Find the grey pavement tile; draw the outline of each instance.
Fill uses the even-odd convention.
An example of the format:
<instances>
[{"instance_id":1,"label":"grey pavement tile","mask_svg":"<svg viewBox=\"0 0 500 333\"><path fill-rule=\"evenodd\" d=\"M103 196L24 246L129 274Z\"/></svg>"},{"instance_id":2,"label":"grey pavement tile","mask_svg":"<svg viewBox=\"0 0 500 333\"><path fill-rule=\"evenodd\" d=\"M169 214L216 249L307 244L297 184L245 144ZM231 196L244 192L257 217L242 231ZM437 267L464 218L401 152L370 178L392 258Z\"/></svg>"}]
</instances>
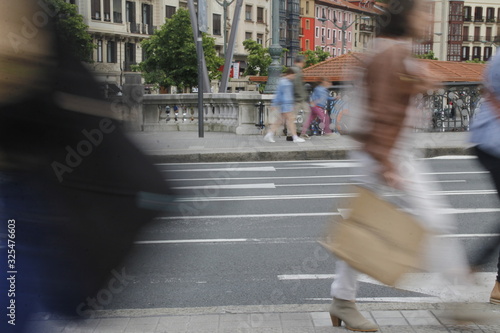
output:
<instances>
[{"instance_id":1,"label":"grey pavement tile","mask_svg":"<svg viewBox=\"0 0 500 333\"><path fill-rule=\"evenodd\" d=\"M227 327L229 328L225 328L219 329L219 333L252 333L251 330L253 329L249 328L235 328Z\"/></svg>"},{"instance_id":2,"label":"grey pavement tile","mask_svg":"<svg viewBox=\"0 0 500 333\"><path fill-rule=\"evenodd\" d=\"M313 325L316 327L332 327L332 323L331 319L327 318L329 319L314 319L313 321Z\"/></svg>"},{"instance_id":3,"label":"grey pavement tile","mask_svg":"<svg viewBox=\"0 0 500 333\"><path fill-rule=\"evenodd\" d=\"M410 327L380 327L379 330L380 333L414 333L415 331Z\"/></svg>"},{"instance_id":4,"label":"grey pavement tile","mask_svg":"<svg viewBox=\"0 0 500 333\"><path fill-rule=\"evenodd\" d=\"M312 328L304 327L283 327L282 330L283 333L316 333L315 329L311 327Z\"/></svg>"},{"instance_id":5,"label":"grey pavement tile","mask_svg":"<svg viewBox=\"0 0 500 333\"><path fill-rule=\"evenodd\" d=\"M258 327L256 328L251 328L250 332L253 333L282 333L282 331L281 327Z\"/></svg>"},{"instance_id":6,"label":"grey pavement tile","mask_svg":"<svg viewBox=\"0 0 500 333\"><path fill-rule=\"evenodd\" d=\"M94 332L95 329L98 325L100 321L99 319L84 319L86 320L81 320L68 322L64 328L63 333L83 333Z\"/></svg>"},{"instance_id":7,"label":"grey pavement tile","mask_svg":"<svg viewBox=\"0 0 500 333\"><path fill-rule=\"evenodd\" d=\"M371 311L371 315L376 319L381 318L403 318L403 316L401 312L397 311L380 311L376 310L378 311Z\"/></svg>"},{"instance_id":8,"label":"grey pavement tile","mask_svg":"<svg viewBox=\"0 0 500 333\"><path fill-rule=\"evenodd\" d=\"M280 316L281 320L309 320L309 322L312 318L310 313L301 312L299 313L281 313Z\"/></svg>"},{"instance_id":9,"label":"grey pavement tile","mask_svg":"<svg viewBox=\"0 0 500 333\"><path fill-rule=\"evenodd\" d=\"M248 322L250 321L250 314L225 314L220 316L220 321L221 323L224 322L239 321Z\"/></svg>"},{"instance_id":10,"label":"grey pavement tile","mask_svg":"<svg viewBox=\"0 0 500 333\"><path fill-rule=\"evenodd\" d=\"M309 321L303 320L285 320L281 319L283 320L281 321L283 329L285 328L289 328L293 327L298 328L313 328L314 326L312 320L307 320Z\"/></svg>"},{"instance_id":11,"label":"grey pavement tile","mask_svg":"<svg viewBox=\"0 0 500 333\"><path fill-rule=\"evenodd\" d=\"M131 318L127 325L125 329L125 332L154 332L156 329L158 325L159 321L159 317L147 317L143 318Z\"/></svg>"},{"instance_id":12,"label":"grey pavement tile","mask_svg":"<svg viewBox=\"0 0 500 333\"><path fill-rule=\"evenodd\" d=\"M329 328L323 327L316 327L315 329L315 333L345 333L349 332L346 328L342 327L336 327L330 326Z\"/></svg>"},{"instance_id":13,"label":"grey pavement tile","mask_svg":"<svg viewBox=\"0 0 500 333\"><path fill-rule=\"evenodd\" d=\"M187 333L219 333L219 329L217 328L196 328L194 329L189 329L188 328Z\"/></svg>"},{"instance_id":14,"label":"grey pavement tile","mask_svg":"<svg viewBox=\"0 0 500 333\"><path fill-rule=\"evenodd\" d=\"M30 332L45 333L57 333L62 332L66 323L65 322L55 321L34 321L30 322L28 331Z\"/></svg>"},{"instance_id":15,"label":"grey pavement tile","mask_svg":"<svg viewBox=\"0 0 500 333\"><path fill-rule=\"evenodd\" d=\"M375 318L376 323L380 326L409 326L409 325L405 318L401 317L399 318Z\"/></svg>"},{"instance_id":16,"label":"grey pavement tile","mask_svg":"<svg viewBox=\"0 0 500 333\"><path fill-rule=\"evenodd\" d=\"M403 310L401 311L400 311L405 318L435 318L435 316L430 311L426 310Z\"/></svg>"},{"instance_id":17,"label":"grey pavement tile","mask_svg":"<svg viewBox=\"0 0 500 333\"><path fill-rule=\"evenodd\" d=\"M130 319L128 318L102 318L99 323L95 330L98 332L124 332L125 329Z\"/></svg>"},{"instance_id":18,"label":"grey pavement tile","mask_svg":"<svg viewBox=\"0 0 500 333\"><path fill-rule=\"evenodd\" d=\"M440 323L437 319L432 317L428 318L418 318L420 317L414 318L415 317L411 318L406 318L410 325L415 326L436 326L440 325Z\"/></svg>"},{"instance_id":19,"label":"grey pavement tile","mask_svg":"<svg viewBox=\"0 0 500 333\"><path fill-rule=\"evenodd\" d=\"M415 333L436 333L449 332L447 328L442 326L427 326L425 327L413 327Z\"/></svg>"}]
</instances>

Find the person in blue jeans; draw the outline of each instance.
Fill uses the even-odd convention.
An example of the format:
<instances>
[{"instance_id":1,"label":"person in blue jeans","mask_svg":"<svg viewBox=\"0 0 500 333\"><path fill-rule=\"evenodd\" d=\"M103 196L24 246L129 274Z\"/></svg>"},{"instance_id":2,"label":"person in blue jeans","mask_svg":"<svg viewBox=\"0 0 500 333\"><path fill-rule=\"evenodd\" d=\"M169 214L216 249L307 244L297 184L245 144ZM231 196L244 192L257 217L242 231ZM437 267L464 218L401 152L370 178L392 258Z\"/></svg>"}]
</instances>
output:
<instances>
[{"instance_id":1,"label":"person in blue jeans","mask_svg":"<svg viewBox=\"0 0 500 333\"><path fill-rule=\"evenodd\" d=\"M480 164L489 172L499 196L500 196L500 53L497 51L496 55L490 62L485 72L484 93L484 101L481 105L478 113L471 124L471 142L475 144L474 150ZM498 252L498 247L500 243L500 237L497 237L484 247L477 257L473 259L471 266L476 267L485 264L492 255ZM497 267L498 267L496 280L490 296L490 303L500 305L500 254L499 254Z\"/></svg>"},{"instance_id":2,"label":"person in blue jeans","mask_svg":"<svg viewBox=\"0 0 500 333\"><path fill-rule=\"evenodd\" d=\"M293 142L297 143L301 142L305 142L305 139L299 138L296 132L294 105L294 90L293 81L296 75L292 68L288 68L285 72L283 77L279 79L276 94L272 102L272 106L280 112L281 117L276 120L271 126L264 138L265 141L273 143L275 142L274 135L278 129L282 125L283 119L286 123L287 129L290 134L292 134Z\"/></svg>"},{"instance_id":3,"label":"person in blue jeans","mask_svg":"<svg viewBox=\"0 0 500 333\"><path fill-rule=\"evenodd\" d=\"M325 134L328 135L332 133L330 126L331 122L330 118L328 114L325 110L329 99L330 98L328 88L332 83L324 76L318 84L314 89L311 98L310 107L311 105L311 112L305 123L304 123L302 128L301 137L308 137L307 132L312 122L317 116L321 122L320 126L324 131Z\"/></svg>"}]
</instances>

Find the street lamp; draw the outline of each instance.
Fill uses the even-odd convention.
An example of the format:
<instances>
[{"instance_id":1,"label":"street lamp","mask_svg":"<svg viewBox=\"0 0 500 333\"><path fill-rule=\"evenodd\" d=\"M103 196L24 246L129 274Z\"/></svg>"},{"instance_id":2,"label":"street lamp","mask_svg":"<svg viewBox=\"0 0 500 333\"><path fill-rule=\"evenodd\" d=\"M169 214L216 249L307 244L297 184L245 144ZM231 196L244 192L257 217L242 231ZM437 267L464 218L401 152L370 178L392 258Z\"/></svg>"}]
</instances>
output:
<instances>
[{"instance_id":1,"label":"street lamp","mask_svg":"<svg viewBox=\"0 0 500 333\"><path fill-rule=\"evenodd\" d=\"M279 26L280 19L279 10L279 0L272 0L272 44L269 48L269 52L272 58L272 62L268 69L268 78L264 92L264 93L269 94L275 93L277 89L277 85L280 75L282 71L282 67L280 62L282 50L281 44L280 46L279 41L279 35L280 31Z\"/></svg>"},{"instance_id":2,"label":"street lamp","mask_svg":"<svg viewBox=\"0 0 500 333\"><path fill-rule=\"evenodd\" d=\"M357 22L360 17L356 17L354 21L352 23L348 24L346 20L342 20L342 26L339 26L337 23L338 20L334 16L334 20L328 19L324 16L323 17L318 19L318 20L324 24L327 20L333 23L335 27L341 30L342 32L342 50L341 54L343 55L345 54L346 42L346 33L347 29ZM369 17L361 17L362 20L367 20L372 19Z\"/></svg>"},{"instance_id":3,"label":"street lamp","mask_svg":"<svg viewBox=\"0 0 500 333\"><path fill-rule=\"evenodd\" d=\"M226 56L227 48L227 9L234 1L235 0L228 1L226 0L222 1L216 0L216 1L219 5L223 7L223 14L224 18L223 23L224 27L223 34L223 48L224 56Z\"/></svg>"}]
</instances>

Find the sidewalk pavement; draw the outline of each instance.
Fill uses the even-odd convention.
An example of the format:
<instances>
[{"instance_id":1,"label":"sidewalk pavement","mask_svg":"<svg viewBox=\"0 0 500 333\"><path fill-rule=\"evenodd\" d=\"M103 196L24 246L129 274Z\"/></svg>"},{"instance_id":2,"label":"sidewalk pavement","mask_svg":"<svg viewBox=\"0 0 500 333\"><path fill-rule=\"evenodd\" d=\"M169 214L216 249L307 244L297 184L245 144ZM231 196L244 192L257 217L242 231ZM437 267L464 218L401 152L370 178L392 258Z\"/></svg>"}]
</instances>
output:
<instances>
[{"instance_id":1,"label":"sidewalk pavement","mask_svg":"<svg viewBox=\"0 0 500 333\"><path fill-rule=\"evenodd\" d=\"M110 333L119 332L142 333L329 333L350 332L344 327L332 327L327 304L308 304L310 305L238 306L204 308L154 309L138 309L109 311L96 311L95 318L78 321L53 318L40 318L32 321L33 329L29 332L38 333ZM470 322L461 324L443 318L443 311L445 307L443 303L358 303L358 307L364 316L379 325L379 333L397 333L474 332L495 333L500 331L500 306L491 304L486 303L469 303L476 310L490 314L496 318L486 326Z\"/></svg>"},{"instance_id":2,"label":"sidewalk pavement","mask_svg":"<svg viewBox=\"0 0 500 333\"><path fill-rule=\"evenodd\" d=\"M347 332L344 326L340 328L332 327L328 312L328 304L299 304L295 305L224 306L209 308L102 310L95 311L95 318L76 321L41 314L32 321L35 333L76 332L108 333L115 332L151 333L156 332L177 333L306 333ZM199 138L197 132L164 132L154 133L136 132L128 134L135 143L157 163L255 161L319 159L344 159L349 150L356 147L356 143L346 136L335 135L326 137L313 137L304 143L297 144L278 137L275 144L264 142L262 136L242 136L229 133L205 133L203 138ZM483 302L469 303L473 308L485 313L489 313L498 319L488 325L473 323L458 324L442 317L445 305L441 303L359 302L358 306L365 316L378 324L382 333L430 332L500 332L500 306L489 304L487 297ZM470 154L467 140L468 134L463 132L453 133L417 133L417 147L421 149L426 157Z\"/></svg>"},{"instance_id":3,"label":"sidewalk pavement","mask_svg":"<svg viewBox=\"0 0 500 333\"><path fill-rule=\"evenodd\" d=\"M286 141L284 136L275 138L276 142L272 143L265 142L262 135L237 135L233 133L205 132L203 138L199 137L198 132L130 132L129 136L144 152L152 157L155 163L218 162L235 162L291 160L318 160L345 159L349 150L357 147L357 143L347 136L335 134L330 136L315 136L303 143L294 143L290 141ZM467 142L468 132L438 132L436 133L416 133L416 147L422 150L425 157L430 157L442 155L459 155L470 154L467 149L471 145Z\"/></svg>"}]
</instances>

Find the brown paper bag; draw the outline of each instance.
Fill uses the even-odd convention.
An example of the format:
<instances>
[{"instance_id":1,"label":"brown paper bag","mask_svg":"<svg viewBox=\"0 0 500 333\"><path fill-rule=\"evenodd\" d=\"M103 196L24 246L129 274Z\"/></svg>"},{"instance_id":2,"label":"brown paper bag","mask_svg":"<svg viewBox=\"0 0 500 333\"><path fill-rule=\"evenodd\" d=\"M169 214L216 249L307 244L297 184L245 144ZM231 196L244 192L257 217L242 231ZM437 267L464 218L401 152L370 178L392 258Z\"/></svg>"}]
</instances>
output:
<instances>
[{"instance_id":1,"label":"brown paper bag","mask_svg":"<svg viewBox=\"0 0 500 333\"><path fill-rule=\"evenodd\" d=\"M401 276L406 273L420 268L422 259L421 251L422 244L427 232L413 216L401 210L395 205L384 200L370 190L363 187L355 187L359 195L352 199L350 207L351 212L348 218L333 222L328 231L326 241L319 241L325 248L357 270L374 278L387 285L394 286Z\"/></svg>"}]
</instances>

